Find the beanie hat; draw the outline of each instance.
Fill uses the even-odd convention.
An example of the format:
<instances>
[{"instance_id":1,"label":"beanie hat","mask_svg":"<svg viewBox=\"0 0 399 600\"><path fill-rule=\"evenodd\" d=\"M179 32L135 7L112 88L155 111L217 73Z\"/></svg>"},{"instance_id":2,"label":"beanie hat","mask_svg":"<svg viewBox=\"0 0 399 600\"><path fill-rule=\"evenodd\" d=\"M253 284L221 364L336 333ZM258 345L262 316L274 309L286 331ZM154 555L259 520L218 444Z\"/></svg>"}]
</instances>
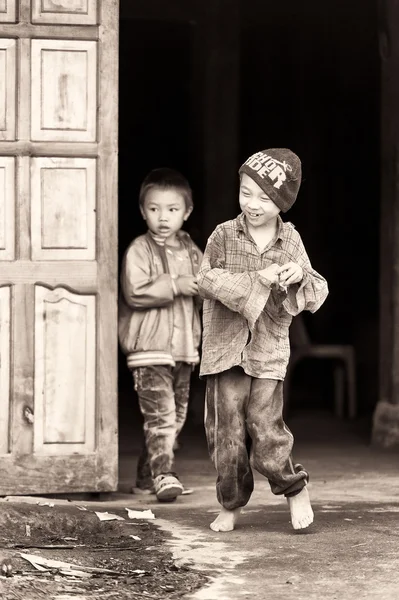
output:
<instances>
[{"instance_id":1,"label":"beanie hat","mask_svg":"<svg viewBox=\"0 0 399 600\"><path fill-rule=\"evenodd\" d=\"M282 212L286 212L291 208L295 201L301 184L301 162L298 156L290 150L285 148L273 148L258 152L249 157L239 170L239 175L246 174L253 179L272 200Z\"/></svg>"}]
</instances>

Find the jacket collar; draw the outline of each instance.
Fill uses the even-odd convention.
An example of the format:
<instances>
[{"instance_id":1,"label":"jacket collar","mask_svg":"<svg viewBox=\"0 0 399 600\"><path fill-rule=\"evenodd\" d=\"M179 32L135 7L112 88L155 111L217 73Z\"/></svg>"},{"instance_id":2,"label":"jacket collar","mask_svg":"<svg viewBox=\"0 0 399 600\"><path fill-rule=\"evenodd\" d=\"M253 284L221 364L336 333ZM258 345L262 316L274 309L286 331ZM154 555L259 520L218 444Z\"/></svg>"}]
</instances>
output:
<instances>
[{"instance_id":1,"label":"jacket collar","mask_svg":"<svg viewBox=\"0 0 399 600\"><path fill-rule=\"evenodd\" d=\"M148 230L147 232L147 236L151 239L159 246L164 246L165 242L163 238L153 233L152 231ZM188 233L182 230L181 230L176 233L177 238L183 243L187 244L189 240L190 237Z\"/></svg>"}]
</instances>

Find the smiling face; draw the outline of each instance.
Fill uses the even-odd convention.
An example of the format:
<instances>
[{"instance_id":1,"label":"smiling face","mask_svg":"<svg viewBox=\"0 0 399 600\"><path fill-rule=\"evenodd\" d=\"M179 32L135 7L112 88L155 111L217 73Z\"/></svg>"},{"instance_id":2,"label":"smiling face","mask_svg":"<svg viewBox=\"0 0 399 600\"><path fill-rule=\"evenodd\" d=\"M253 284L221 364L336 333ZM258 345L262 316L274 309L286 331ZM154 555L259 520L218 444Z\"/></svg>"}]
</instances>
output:
<instances>
[{"instance_id":1,"label":"smiling face","mask_svg":"<svg viewBox=\"0 0 399 600\"><path fill-rule=\"evenodd\" d=\"M277 206L255 181L244 172L241 179L239 195L239 201L241 209L247 219L250 226L255 227L261 227L275 222L280 210Z\"/></svg>"},{"instance_id":2,"label":"smiling face","mask_svg":"<svg viewBox=\"0 0 399 600\"><path fill-rule=\"evenodd\" d=\"M192 208L187 208L184 197L179 191L172 189L164 189L153 187L146 193L143 206L140 209L143 217L146 221L149 229L156 235L164 238L166 242L173 242L177 233L190 215Z\"/></svg>"}]
</instances>

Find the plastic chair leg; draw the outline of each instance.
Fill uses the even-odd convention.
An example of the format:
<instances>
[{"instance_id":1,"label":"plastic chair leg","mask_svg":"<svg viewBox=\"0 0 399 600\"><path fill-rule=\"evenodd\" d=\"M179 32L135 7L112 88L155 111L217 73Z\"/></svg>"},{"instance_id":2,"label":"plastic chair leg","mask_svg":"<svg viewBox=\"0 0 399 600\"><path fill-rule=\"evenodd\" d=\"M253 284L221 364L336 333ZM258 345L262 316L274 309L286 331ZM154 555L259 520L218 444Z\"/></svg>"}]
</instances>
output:
<instances>
[{"instance_id":1,"label":"plastic chair leg","mask_svg":"<svg viewBox=\"0 0 399 600\"><path fill-rule=\"evenodd\" d=\"M335 413L341 420L344 416L345 390L345 370L343 364L337 364L334 368L334 395Z\"/></svg>"},{"instance_id":2,"label":"plastic chair leg","mask_svg":"<svg viewBox=\"0 0 399 600\"><path fill-rule=\"evenodd\" d=\"M351 355L348 361L348 367L347 371L348 377L348 415L350 419L355 418L357 413L356 388L356 370L354 357L355 356Z\"/></svg>"}]
</instances>

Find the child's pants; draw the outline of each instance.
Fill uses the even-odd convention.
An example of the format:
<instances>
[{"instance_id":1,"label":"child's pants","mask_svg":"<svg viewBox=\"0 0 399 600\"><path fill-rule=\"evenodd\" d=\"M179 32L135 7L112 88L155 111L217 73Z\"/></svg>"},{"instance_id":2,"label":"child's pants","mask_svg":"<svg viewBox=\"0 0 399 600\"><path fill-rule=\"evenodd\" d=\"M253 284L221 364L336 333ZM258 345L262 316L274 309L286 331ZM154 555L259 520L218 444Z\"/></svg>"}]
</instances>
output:
<instances>
[{"instance_id":1,"label":"child's pants","mask_svg":"<svg viewBox=\"0 0 399 600\"><path fill-rule=\"evenodd\" d=\"M254 378L247 375L239 366L207 378L205 425L209 451L217 473L217 497L220 504L227 509L232 510L246 505L253 491L254 483L251 466L267 478L273 493L291 496L300 492L307 482L309 474L299 465L293 466L291 455L294 438L282 419L283 399L283 381Z\"/></svg>"},{"instance_id":2,"label":"child's pants","mask_svg":"<svg viewBox=\"0 0 399 600\"><path fill-rule=\"evenodd\" d=\"M151 366L139 367L133 370L133 375L140 406L144 421L144 429L145 445L138 460L136 485L143 488L152 487L152 480L159 475L172 472L174 460L173 445L186 420L188 404L192 366L186 363L179 362L175 367L167 366Z\"/></svg>"}]
</instances>

